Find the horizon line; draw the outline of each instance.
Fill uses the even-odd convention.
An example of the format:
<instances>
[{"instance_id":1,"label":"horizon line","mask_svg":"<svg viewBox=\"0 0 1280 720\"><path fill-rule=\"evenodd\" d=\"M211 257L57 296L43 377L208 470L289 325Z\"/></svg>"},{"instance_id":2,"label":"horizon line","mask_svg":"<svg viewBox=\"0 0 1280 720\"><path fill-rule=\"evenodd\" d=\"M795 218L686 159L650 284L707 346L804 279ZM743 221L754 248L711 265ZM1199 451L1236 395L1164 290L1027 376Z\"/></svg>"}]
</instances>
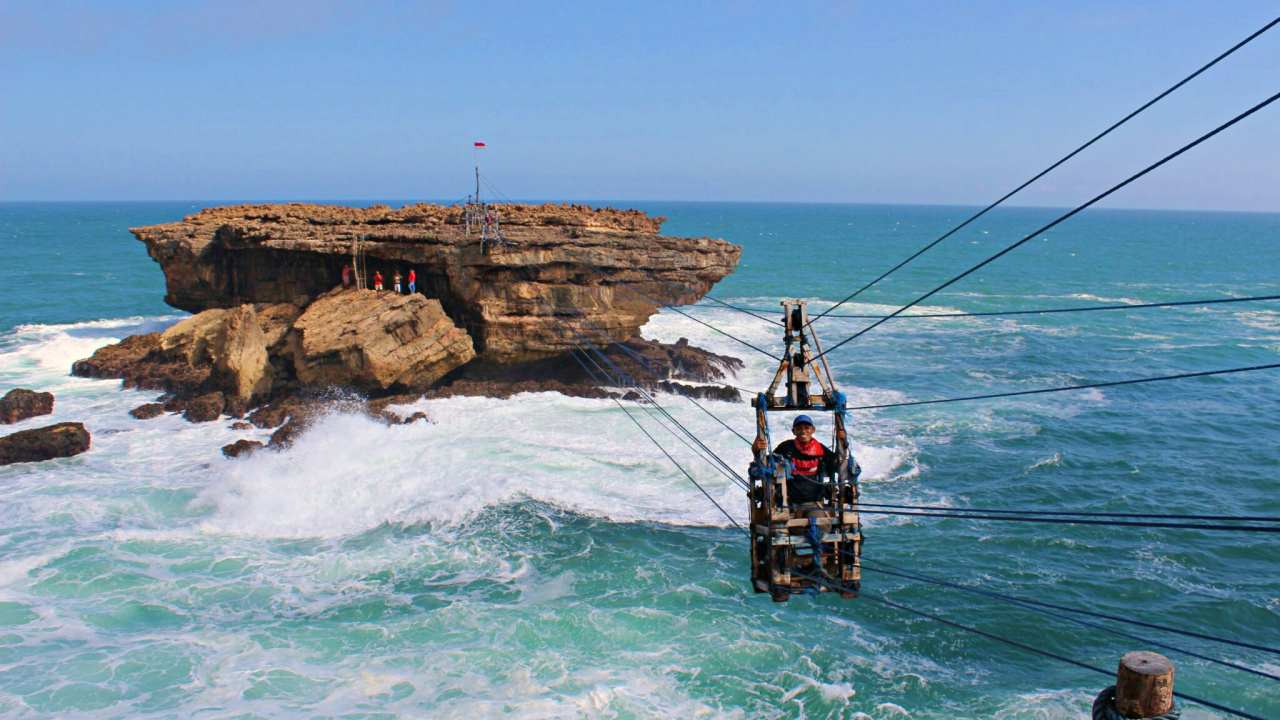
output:
<instances>
[{"instance_id":1,"label":"horizon line","mask_svg":"<svg viewBox=\"0 0 1280 720\"><path fill-rule=\"evenodd\" d=\"M182 199L14 199L0 200L0 205L35 204L140 204L183 203L213 205L362 203L379 204L434 204L448 206L458 204L458 199L391 197L320 197L303 199L250 199L246 198ZM972 209L985 207L985 204L973 203L830 201L786 200L707 200L632 198L623 199L591 198L571 199L521 198L492 204L580 204L616 207L620 203L720 204L759 205L798 205L886 207L898 206ZM1218 208L1142 207L1094 207L1090 210L1150 212L1192 212L1265 215L1280 214L1280 209L1266 210ZM1037 205L1025 205L1004 203L995 209L1066 210L1073 206Z\"/></svg>"}]
</instances>

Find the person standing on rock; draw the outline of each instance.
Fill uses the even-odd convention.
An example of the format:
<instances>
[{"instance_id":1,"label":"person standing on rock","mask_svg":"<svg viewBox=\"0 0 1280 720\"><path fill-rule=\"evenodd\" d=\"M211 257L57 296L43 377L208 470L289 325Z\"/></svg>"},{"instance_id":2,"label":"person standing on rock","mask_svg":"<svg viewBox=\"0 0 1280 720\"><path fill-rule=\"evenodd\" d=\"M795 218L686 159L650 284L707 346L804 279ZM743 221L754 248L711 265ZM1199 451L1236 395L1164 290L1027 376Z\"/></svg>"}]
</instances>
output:
<instances>
[{"instance_id":1,"label":"person standing on rock","mask_svg":"<svg viewBox=\"0 0 1280 720\"><path fill-rule=\"evenodd\" d=\"M407 278L409 294L416 294L416 270L410 267Z\"/></svg>"},{"instance_id":2,"label":"person standing on rock","mask_svg":"<svg viewBox=\"0 0 1280 720\"><path fill-rule=\"evenodd\" d=\"M384 279L380 271L375 271L373 279L374 291L381 291L384 289L383 286Z\"/></svg>"},{"instance_id":3,"label":"person standing on rock","mask_svg":"<svg viewBox=\"0 0 1280 720\"><path fill-rule=\"evenodd\" d=\"M402 276L399 270L396 270L393 276L393 287L395 294L402 294Z\"/></svg>"},{"instance_id":4,"label":"person standing on rock","mask_svg":"<svg viewBox=\"0 0 1280 720\"><path fill-rule=\"evenodd\" d=\"M351 287L352 271L350 264L344 264L344 265L341 271L341 280L343 289Z\"/></svg>"}]
</instances>

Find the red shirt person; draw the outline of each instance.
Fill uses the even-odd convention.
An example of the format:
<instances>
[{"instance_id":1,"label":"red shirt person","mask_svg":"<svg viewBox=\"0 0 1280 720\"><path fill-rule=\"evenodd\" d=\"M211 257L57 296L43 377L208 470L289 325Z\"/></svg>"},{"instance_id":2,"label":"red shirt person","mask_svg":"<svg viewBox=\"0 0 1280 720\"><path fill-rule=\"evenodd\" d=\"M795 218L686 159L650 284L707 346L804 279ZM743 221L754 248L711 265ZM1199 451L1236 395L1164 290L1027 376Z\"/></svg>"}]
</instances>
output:
<instances>
[{"instance_id":1,"label":"red shirt person","mask_svg":"<svg viewBox=\"0 0 1280 720\"><path fill-rule=\"evenodd\" d=\"M833 452L814 437L815 427L810 417L806 415L800 415L795 418L792 430L796 438L782 442L775 449L773 453L787 458L791 461L793 468L787 487L788 500L792 505L819 502L827 495L820 476L821 471L831 472L834 465L838 462Z\"/></svg>"},{"instance_id":2,"label":"red shirt person","mask_svg":"<svg viewBox=\"0 0 1280 720\"><path fill-rule=\"evenodd\" d=\"M410 268L407 276L408 292L411 294L416 293L416 271L412 268Z\"/></svg>"},{"instance_id":3,"label":"red shirt person","mask_svg":"<svg viewBox=\"0 0 1280 720\"><path fill-rule=\"evenodd\" d=\"M383 290L383 277L380 271L375 271L374 278L374 289L379 291Z\"/></svg>"}]
</instances>

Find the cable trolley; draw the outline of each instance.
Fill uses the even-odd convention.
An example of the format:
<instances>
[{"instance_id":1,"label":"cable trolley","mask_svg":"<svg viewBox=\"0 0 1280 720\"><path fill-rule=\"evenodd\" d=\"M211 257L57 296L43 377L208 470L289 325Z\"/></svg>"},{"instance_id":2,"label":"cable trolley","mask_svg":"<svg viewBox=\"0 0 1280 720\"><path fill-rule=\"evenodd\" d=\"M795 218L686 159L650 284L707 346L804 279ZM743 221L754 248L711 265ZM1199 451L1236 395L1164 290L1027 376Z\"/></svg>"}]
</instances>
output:
<instances>
[{"instance_id":1,"label":"cable trolley","mask_svg":"<svg viewBox=\"0 0 1280 720\"><path fill-rule=\"evenodd\" d=\"M758 593L769 592L775 602L785 602L793 592L821 592L837 587L843 597L854 598L860 588L862 533L856 505L859 495L858 481L861 470L850 451L845 427L847 402L844 394L836 389L818 338L810 326L804 300L783 300L785 353L767 390L751 401L756 410L756 436L753 443L754 459L748 468L752 588ZM807 411L831 412L833 420L833 443L819 456L804 455L799 458L774 451L767 418L770 411ZM814 363L810 345L819 353L818 363ZM785 395L776 394L785 380Z\"/></svg>"}]
</instances>

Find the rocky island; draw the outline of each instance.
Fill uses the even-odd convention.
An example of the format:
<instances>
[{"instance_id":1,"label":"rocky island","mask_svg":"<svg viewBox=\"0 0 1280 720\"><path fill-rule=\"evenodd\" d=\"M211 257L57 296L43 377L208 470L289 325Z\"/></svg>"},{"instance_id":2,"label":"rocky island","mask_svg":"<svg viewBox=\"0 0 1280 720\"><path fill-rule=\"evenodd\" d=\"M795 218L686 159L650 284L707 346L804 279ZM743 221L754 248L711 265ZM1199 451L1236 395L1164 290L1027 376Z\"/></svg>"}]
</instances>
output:
<instances>
[{"instance_id":1,"label":"rocky island","mask_svg":"<svg viewBox=\"0 0 1280 720\"><path fill-rule=\"evenodd\" d=\"M126 386L164 391L160 406L143 406L134 412L139 419L170 410L200 422L231 414L267 424L297 415L299 406L338 387L360 393L374 410L404 396L467 394L503 396L526 390L552 390L591 397L605 394L568 354L587 342L599 346L638 383L677 392L736 398L731 387L687 384L718 381L742 364L737 359L705 352L684 342L668 345L641 339L637 331L662 305L693 303L736 267L742 249L721 239L663 237L660 218L632 210L596 209L579 205L496 205L506 242L486 249L467 227L462 207L418 204L400 208L288 204L209 208L173 223L131 229L165 273L167 303L195 314L160 333L130 337L74 364L74 375L123 379ZM371 278L376 271L386 277L387 291L341 286L347 265ZM417 293L391 291L392 275L415 273Z\"/></svg>"}]
</instances>

